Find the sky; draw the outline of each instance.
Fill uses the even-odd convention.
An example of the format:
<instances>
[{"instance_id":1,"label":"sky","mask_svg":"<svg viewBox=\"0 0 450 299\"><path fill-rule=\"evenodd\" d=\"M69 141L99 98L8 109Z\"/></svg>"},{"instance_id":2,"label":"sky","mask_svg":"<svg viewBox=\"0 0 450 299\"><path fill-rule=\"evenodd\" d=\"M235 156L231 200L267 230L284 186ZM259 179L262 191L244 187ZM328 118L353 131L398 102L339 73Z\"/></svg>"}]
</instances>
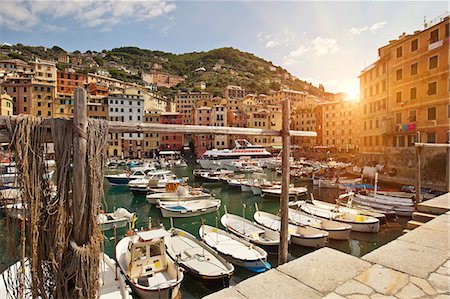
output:
<instances>
[{"instance_id":1,"label":"sky","mask_svg":"<svg viewBox=\"0 0 450 299\"><path fill-rule=\"evenodd\" d=\"M279 1L225 1L109 0L99 1L75 0L55 1L35 0L29 1L13 0L0 0L0 43L51 46L57 45L68 51L100 50L124 46L135 46L147 49L179 53L210 50L221 47L233 47L256 55L284 68L297 77L315 85L322 83L329 92L346 92L351 99L359 95L359 75L362 69L377 60L377 50L404 32L408 34L424 28L424 20L428 22L448 12L450 1Z\"/></svg>"}]
</instances>

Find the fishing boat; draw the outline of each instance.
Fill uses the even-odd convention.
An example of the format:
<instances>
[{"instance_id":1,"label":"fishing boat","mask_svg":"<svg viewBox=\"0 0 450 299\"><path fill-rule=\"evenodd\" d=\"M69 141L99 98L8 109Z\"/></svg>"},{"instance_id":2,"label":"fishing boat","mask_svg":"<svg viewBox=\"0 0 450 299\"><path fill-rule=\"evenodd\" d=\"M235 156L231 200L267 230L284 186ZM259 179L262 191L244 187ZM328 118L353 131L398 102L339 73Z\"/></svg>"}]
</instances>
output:
<instances>
[{"instance_id":1,"label":"fishing boat","mask_svg":"<svg viewBox=\"0 0 450 299\"><path fill-rule=\"evenodd\" d=\"M236 236L214 227L203 225L199 229L199 236L201 237L202 241L222 255L226 260L233 264L247 269L253 272L260 273L265 271L271 268L271 265L267 261L267 252L261 248Z\"/></svg>"},{"instance_id":2,"label":"fishing boat","mask_svg":"<svg viewBox=\"0 0 450 299\"><path fill-rule=\"evenodd\" d=\"M288 224L288 232L291 238L292 243L303 246L307 247L318 248L323 247L326 245L328 234L327 232L310 226L301 226L293 224ZM254 215L254 218L257 223L265 227L275 231L280 232L281 230L281 219L279 216L269 213L257 210Z\"/></svg>"},{"instance_id":3,"label":"fishing boat","mask_svg":"<svg viewBox=\"0 0 450 299\"><path fill-rule=\"evenodd\" d=\"M346 213L339 212L335 212L325 209L316 206L312 204L304 203L300 207L303 211L312 215L325 219L329 219L345 223L351 225L351 230L361 232L378 232L379 230L380 224L379 220L373 217L362 215L357 215Z\"/></svg>"},{"instance_id":4,"label":"fishing boat","mask_svg":"<svg viewBox=\"0 0 450 299\"><path fill-rule=\"evenodd\" d=\"M415 209L414 203L412 199L402 198L395 198L391 196L380 195L370 196L359 194L355 194L353 201L360 205L373 208L390 211L393 211L399 216L411 217Z\"/></svg>"},{"instance_id":5,"label":"fishing boat","mask_svg":"<svg viewBox=\"0 0 450 299\"><path fill-rule=\"evenodd\" d=\"M233 175L234 173L233 171L227 170L217 170L219 171L207 172L203 172L200 176L201 179L206 182L220 182L222 177L225 177L229 175Z\"/></svg>"},{"instance_id":6,"label":"fishing boat","mask_svg":"<svg viewBox=\"0 0 450 299\"><path fill-rule=\"evenodd\" d=\"M385 214L375 212L367 210L357 209L345 206L343 206L339 205L340 200L344 200L346 198L353 197L354 193L347 193L340 195L337 201L337 204L333 204L314 199L312 195L311 201L314 205L321 208L331 210L329 211L347 213L357 215L364 215L376 218L382 223L386 223L386 218Z\"/></svg>"},{"instance_id":7,"label":"fishing boat","mask_svg":"<svg viewBox=\"0 0 450 299\"><path fill-rule=\"evenodd\" d=\"M0 275L0 298L32 298L32 292L31 288L32 282L31 271L29 259L26 258L23 262L19 261L5 269ZM100 253L99 278L99 299L109 299L113 298L132 299L131 290L126 283L124 275L116 269L116 262L104 253Z\"/></svg>"},{"instance_id":8,"label":"fishing boat","mask_svg":"<svg viewBox=\"0 0 450 299\"><path fill-rule=\"evenodd\" d=\"M241 184L247 180L244 178L230 178L228 179L227 180L227 184L231 187L233 187L241 189Z\"/></svg>"},{"instance_id":9,"label":"fishing boat","mask_svg":"<svg viewBox=\"0 0 450 299\"><path fill-rule=\"evenodd\" d=\"M172 173L168 170L158 170L147 173L143 178L131 181L127 184L132 192L138 194L146 194L150 188L160 188L165 189L168 183L180 184L183 180L176 177L176 175Z\"/></svg>"},{"instance_id":10,"label":"fishing boat","mask_svg":"<svg viewBox=\"0 0 450 299\"><path fill-rule=\"evenodd\" d=\"M155 167L135 167L130 171L132 172L125 172L118 174L105 175L105 177L112 186L127 186L130 181L144 178L147 173L157 170L156 169Z\"/></svg>"},{"instance_id":11,"label":"fishing boat","mask_svg":"<svg viewBox=\"0 0 450 299\"><path fill-rule=\"evenodd\" d=\"M229 162L225 162L226 169L233 171L242 172L252 172L250 173L258 172L262 172L263 170L258 161L250 159L246 157L242 157L238 160L231 161Z\"/></svg>"},{"instance_id":12,"label":"fishing boat","mask_svg":"<svg viewBox=\"0 0 450 299\"><path fill-rule=\"evenodd\" d=\"M261 189L261 196L265 199L273 199L278 200L280 199L282 190L280 185L279 189L274 187L269 188L265 188ZM308 191L306 187L295 187L292 185L290 185L289 190L289 199L292 200L296 200L306 194L307 194L307 190Z\"/></svg>"},{"instance_id":13,"label":"fishing boat","mask_svg":"<svg viewBox=\"0 0 450 299\"><path fill-rule=\"evenodd\" d=\"M244 239L245 240L266 248L279 246L280 240L280 236L279 232L255 223L245 218L236 215L230 214L226 212L221 218L221 222L223 226L227 228L227 230Z\"/></svg>"},{"instance_id":14,"label":"fishing boat","mask_svg":"<svg viewBox=\"0 0 450 299\"><path fill-rule=\"evenodd\" d=\"M297 225L306 225L324 230L329 233L328 238L338 240L345 240L349 239L351 225L327 219L321 219L311 215L295 209L289 208L288 214L290 222Z\"/></svg>"},{"instance_id":15,"label":"fishing boat","mask_svg":"<svg viewBox=\"0 0 450 299\"><path fill-rule=\"evenodd\" d=\"M208 214L217 211L220 207L221 203L221 199L197 199L199 200L177 201L163 201L159 200L158 205L161 211L163 217L170 218L170 217L177 218L183 218L203 215L204 214Z\"/></svg>"},{"instance_id":16,"label":"fishing boat","mask_svg":"<svg viewBox=\"0 0 450 299\"><path fill-rule=\"evenodd\" d=\"M132 232L132 235L125 237L118 242L116 246L116 255L119 266L135 293L142 298L165 298L169 299L176 298L179 294L179 288L184 276L182 271L172 259L166 254L166 250L164 238L170 236L170 233L161 228Z\"/></svg>"},{"instance_id":17,"label":"fishing boat","mask_svg":"<svg viewBox=\"0 0 450 299\"><path fill-rule=\"evenodd\" d=\"M193 188L181 186L177 186L176 192L156 192L151 194L147 194L146 199L149 204L157 204L158 200L163 201L185 201L201 199L207 199L213 196L209 193L203 192L203 188Z\"/></svg>"},{"instance_id":18,"label":"fishing boat","mask_svg":"<svg viewBox=\"0 0 450 299\"><path fill-rule=\"evenodd\" d=\"M136 216L135 213L131 213L124 208L117 208L114 212L108 213L103 213L105 212L100 213L97 217L97 221L100 225L100 229L103 231L109 230L115 228L121 228L126 226L136 220Z\"/></svg>"},{"instance_id":19,"label":"fishing boat","mask_svg":"<svg viewBox=\"0 0 450 299\"><path fill-rule=\"evenodd\" d=\"M200 241L194 236L187 232L180 229L173 228L169 230L170 236L165 239L167 254L174 260L188 273L197 278L212 282L220 283L224 286L229 286L229 280L234 271L234 266L221 256L213 249L204 243Z\"/></svg>"},{"instance_id":20,"label":"fishing boat","mask_svg":"<svg viewBox=\"0 0 450 299\"><path fill-rule=\"evenodd\" d=\"M207 150L199 159L198 161L202 168L207 169L227 169L227 164L229 164L230 160L235 160L242 159L242 157L258 161L263 168L265 162L272 159L272 154L263 147L259 145L253 145L245 139L236 139L235 142L235 147L232 149L225 149L219 150L215 149L211 150Z\"/></svg>"},{"instance_id":21,"label":"fishing boat","mask_svg":"<svg viewBox=\"0 0 450 299\"><path fill-rule=\"evenodd\" d=\"M186 162L187 161L182 160L178 160L174 162L174 166L179 168L183 168L188 166Z\"/></svg>"}]
</instances>

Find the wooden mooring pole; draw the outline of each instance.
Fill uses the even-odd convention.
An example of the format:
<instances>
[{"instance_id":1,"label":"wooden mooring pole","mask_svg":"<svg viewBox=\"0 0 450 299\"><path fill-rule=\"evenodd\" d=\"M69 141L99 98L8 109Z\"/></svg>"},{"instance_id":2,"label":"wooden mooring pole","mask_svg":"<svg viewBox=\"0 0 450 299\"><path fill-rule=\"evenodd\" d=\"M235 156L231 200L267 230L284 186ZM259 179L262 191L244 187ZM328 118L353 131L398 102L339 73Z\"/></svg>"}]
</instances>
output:
<instances>
[{"instance_id":1,"label":"wooden mooring pole","mask_svg":"<svg viewBox=\"0 0 450 299\"><path fill-rule=\"evenodd\" d=\"M279 265L286 263L288 260L288 244L289 234L288 230L289 218L288 214L289 208L288 204L289 196L290 172L290 151L291 153L290 144L290 106L289 99L285 99L283 103L282 128L281 137L282 135L282 188L280 200L281 220L280 242L279 251L278 261Z\"/></svg>"},{"instance_id":2,"label":"wooden mooring pole","mask_svg":"<svg viewBox=\"0 0 450 299\"><path fill-rule=\"evenodd\" d=\"M89 238L88 232L86 231L87 225L82 225L87 219L85 218L86 200L86 163L87 141L87 92L82 88L76 88L74 92L74 107L73 130L74 145L73 154L73 203L75 207L74 211L76 211L73 216L74 226L74 240L79 246L87 242Z\"/></svg>"}]
</instances>

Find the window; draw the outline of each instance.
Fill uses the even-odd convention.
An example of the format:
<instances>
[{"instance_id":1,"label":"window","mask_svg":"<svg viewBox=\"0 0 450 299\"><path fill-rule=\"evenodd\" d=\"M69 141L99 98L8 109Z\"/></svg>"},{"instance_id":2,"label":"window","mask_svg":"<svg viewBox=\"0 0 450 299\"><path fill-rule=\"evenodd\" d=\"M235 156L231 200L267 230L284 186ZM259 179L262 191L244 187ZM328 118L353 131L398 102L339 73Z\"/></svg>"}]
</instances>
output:
<instances>
[{"instance_id":1,"label":"window","mask_svg":"<svg viewBox=\"0 0 450 299\"><path fill-rule=\"evenodd\" d=\"M436 107L429 107L427 111L428 113L427 112L428 118L428 120L436 120Z\"/></svg>"},{"instance_id":2,"label":"window","mask_svg":"<svg viewBox=\"0 0 450 299\"><path fill-rule=\"evenodd\" d=\"M448 118L450 118L450 103L448 106Z\"/></svg>"},{"instance_id":3,"label":"window","mask_svg":"<svg viewBox=\"0 0 450 299\"><path fill-rule=\"evenodd\" d=\"M399 91L397 92L396 93L396 102L398 103L402 101L402 93L403 92Z\"/></svg>"},{"instance_id":4,"label":"window","mask_svg":"<svg viewBox=\"0 0 450 299\"><path fill-rule=\"evenodd\" d=\"M415 87L411 88L410 89L410 100L416 100L417 98L417 88Z\"/></svg>"},{"instance_id":5,"label":"window","mask_svg":"<svg viewBox=\"0 0 450 299\"><path fill-rule=\"evenodd\" d=\"M398 113L396 113L396 124L401 124L402 122L402 113L400 112Z\"/></svg>"},{"instance_id":6,"label":"window","mask_svg":"<svg viewBox=\"0 0 450 299\"><path fill-rule=\"evenodd\" d=\"M410 75L412 76L417 74L418 72L418 63L415 63L411 65Z\"/></svg>"},{"instance_id":7,"label":"window","mask_svg":"<svg viewBox=\"0 0 450 299\"><path fill-rule=\"evenodd\" d=\"M438 55L436 55L429 58L429 68L430 70L436 68L437 68L438 64Z\"/></svg>"},{"instance_id":8,"label":"window","mask_svg":"<svg viewBox=\"0 0 450 299\"><path fill-rule=\"evenodd\" d=\"M436 95L437 91L437 83L435 80L434 82L430 82L428 85L428 87L427 94L430 95Z\"/></svg>"},{"instance_id":9,"label":"window","mask_svg":"<svg viewBox=\"0 0 450 299\"><path fill-rule=\"evenodd\" d=\"M416 40L411 41L411 52L413 52L417 50L418 48L418 39L414 39Z\"/></svg>"},{"instance_id":10,"label":"window","mask_svg":"<svg viewBox=\"0 0 450 299\"><path fill-rule=\"evenodd\" d=\"M398 80L402 80L403 75L402 73L402 69L398 69L396 72L396 78L397 82Z\"/></svg>"},{"instance_id":11,"label":"window","mask_svg":"<svg viewBox=\"0 0 450 299\"><path fill-rule=\"evenodd\" d=\"M382 91L386 91L387 87L387 83L386 80L383 80L382 83Z\"/></svg>"},{"instance_id":12,"label":"window","mask_svg":"<svg viewBox=\"0 0 450 299\"><path fill-rule=\"evenodd\" d=\"M439 39L439 29L437 29L431 32L430 33L430 41L429 43L431 44L438 41Z\"/></svg>"},{"instance_id":13,"label":"window","mask_svg":"<svg viewBox=\"0 0 450 299\"><path fill-rule=\"evenodd\" d=\"M405 147L405 140L404 136L398 136L398 146L401 147Z\"/></svg>"},{"instance_id":14,"label":"window","mask_svg":"<svg viewBox=\"0 0 450 299\"><path fill-rule=\"evenodd\" d=\"M436 133L434 132L430 133L427 133L427 143L436 143Z\"/></svg>"},{"instance_id":15,"label":"window","mask_svg":"<svg viewBox=\"0 0 450 299\"><path fill-rule=\"evenodd\" d=\"M412 122L416 122L416 110L411 110L409 113L409 121Z\"/></svg>"},{"instance_id":16,"label":"window","mask_svg":"<svg viewBox=\"0 0 450 299\"><path fill-rule=\"evenodd\" d=\"M401 58L402 56L402 51L403 53L402 48L403 47L398 47L396 53L397 51L397 58Z\"/></svg>"}]
</instances>

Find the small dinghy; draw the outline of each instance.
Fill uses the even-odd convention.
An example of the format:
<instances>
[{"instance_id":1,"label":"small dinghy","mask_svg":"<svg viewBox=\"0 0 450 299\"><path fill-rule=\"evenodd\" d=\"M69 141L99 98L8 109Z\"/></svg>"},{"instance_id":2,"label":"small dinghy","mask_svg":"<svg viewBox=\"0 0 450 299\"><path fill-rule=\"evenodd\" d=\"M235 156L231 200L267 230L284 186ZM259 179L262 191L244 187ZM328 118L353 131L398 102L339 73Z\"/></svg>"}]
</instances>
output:
<instances>
[{"instance_id":1,"label":"small dinghy","mask_svg":"<svg viewBox=\"0 0 450 299\"><path fill-rule=\"evenodd\" d=\"M322 230L308 226L302 226L291 224L289 224L288 229L289 234L291 238L292 243L303 246L308 247L317 248L325 246L327 241L328 233ZM281 230L281 219L279 216L269 213L257 210L254 215L254 218L257 223L263 226L278 232Z\"/></svg>"},{"instance_id":2,"label":"small dinghy","mask_svg":"<svg viewBox=\"0 0 450 299\"><path fill-rule=\"evenodd\" d=\"M198 278L206 280L209 282L216 282L221 283L225 286L229 286L229 280L234 271L234 266L227 261L214 250L208 246L203 242L199 241L196 237L180 229L173 228L169 230L170 236L165 238L165 243L168 255L180 265L188 273Z\"/></svg>"},{"instance_id":3,"label":"small dinghy","mask_svg":"<svg viewBox=\"0 0 450 299\"><path fill-rule=\"evenodd\" d=\"M236 236L219 229L206 225L202 225L199 229L199 235L204 242L215 250L231 263L257 273L263 272L271 268L271 266L267 261L267 252L261 248Z\"/></svg>"},{"instance_id":4,"label":"small dinghy","mask_svg":"<svg viewBox=\"0 0 450 299\"><path fill-rule=\"evenodd\" d=\"M200 200L178 201L158 201L158 205L160 208L163 217L170 218L170 217L179 218L183 218L197 216L210 213L217 211L220 207L221 203L221 199L198 199Z\"/></svg>"},{"instance_id":5,"label":"small dinghy","mask_svg":"<svg viewBox=\"0 0 450 299\"><path fill-rule=\"evenodd\" d=\"M160 299L164 298L169 299L176 298L179 294L179 288L184 276L182 270L176 264L166 253L164 238L171 235L165 229L159 228L132 232L133 235L125 237L117 243L116 250L116 255L118 264L132 288L139 297L144 298L156 298Z\"/></svg>"},{"instance_id":6,"label":"small dinghy","mask_svg":"<svg viewBox=\"0 0 450 299\"><path fill-rule=\"evenodd\" d=\"M389 211L393 211L399 216L411 217L415 209L414 203L413 203L412 199L404 198L394 198L390 196L381 195L369 196L358 194L356 194L353 199L353 202L363 206L384 210Z\"/></svg>"},{"instance_id":7,"label":"small dinghy","mask_svg":"<svg viewBox=\"0 0 450 299\"><path fill-rule=\"evenodd\" d=\"M349 235L351 227L351 225L342 223L335 221L327 219L320 219L298 210L292 209L290 208L288 213L290 222L297 225L306 225L324 230L329 233L328 238L338 240L345 240L349 239Z\"/></svg>"},{"instance_id":8,"label":"small dinghy","mask_svg":"<svg viewBox=\"0 0 450 299\"><path fill-rule=\"evenodd\" d=\"M221 222L223 226L236 235L248 241L256 244L260 246L271 247L278 246L280 242L280 236L279 232L278 232L255 223L245 218L235 215L226 213L221 217Z\"/></svg>"},{"instance_id":9,"label":"small dinghy","mask_svg":"<svg viewBox=\"0 0 450 299\"><path fill-rule=\"evenodd\" d=\"M124 208L119 208L115 211L110 213L100 213L97 217L97 221L100 225L100 229L103 231L109 230L114 228L122 228L136 220L135 213L131 213Z\"/></svg>"},{"instance_id":10,"label":"small dinghy","mask_svg":"<svg viewBox=\"0 0 450 299\"><path fill-rule=\"evenodd\" d=\"M312 204L305 203L301 205L301 209L305 212L320 218L329 219L348 224L352 226L351 230L361 232L378 232L380 224L379 220L373 217L361 215L357 215L346 213L338 212L334 212L326 209L320 208Z\"/></svg>"}]
</instances>

